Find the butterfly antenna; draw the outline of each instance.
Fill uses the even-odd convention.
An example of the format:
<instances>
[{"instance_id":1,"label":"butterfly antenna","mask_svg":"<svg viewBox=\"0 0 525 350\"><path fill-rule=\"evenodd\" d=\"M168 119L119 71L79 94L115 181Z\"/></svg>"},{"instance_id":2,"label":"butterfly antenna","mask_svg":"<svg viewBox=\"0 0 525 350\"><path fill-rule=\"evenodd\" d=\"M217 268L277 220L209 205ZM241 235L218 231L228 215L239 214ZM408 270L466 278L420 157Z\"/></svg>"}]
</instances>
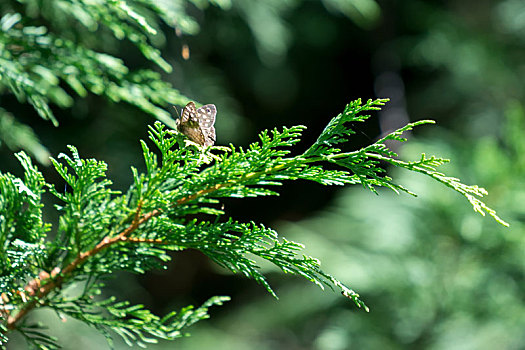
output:
<instances>
[{"instance_id":1,"label":"butterfly antenna","mask_svg":"<svg viewBox=\"0 0 525 350\"><path fill-rule=\"evenodd\" d=\"M179 119L181 119L181 115L179 113L177 108L175 107L177 106L173 106L173 107L175 110Z\"/></svg>"}]
</instances>

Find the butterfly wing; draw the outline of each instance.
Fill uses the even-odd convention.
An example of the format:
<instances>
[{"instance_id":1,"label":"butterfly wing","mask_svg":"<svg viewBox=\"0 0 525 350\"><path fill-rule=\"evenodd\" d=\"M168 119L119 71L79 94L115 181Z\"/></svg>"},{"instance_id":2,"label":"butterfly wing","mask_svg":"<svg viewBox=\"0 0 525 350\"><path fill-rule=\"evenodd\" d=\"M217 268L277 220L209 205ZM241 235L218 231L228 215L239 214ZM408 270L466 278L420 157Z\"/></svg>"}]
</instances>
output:
<instances>
[{"instance_id":1,"label":"butterfly wing","mask_svg":"<svg viewBox=\"0 0 525 350\"><path fill-rule=\"evenodd\" d=\"M189 102L185 107L182 112L181 118L177 122L177 126L178 130L188 137L190 140L206 147L214 145L215 140L215 129L213 125L215 121L217 110L215 105L211 104L205 105L197 109L194 102Z\"/></svg>"},{"instance_id":2,"label":"butterfly wing","mask_svg":"<svg viewBox=\"0 0 525 350\"><path fill-rule=\"evenodd\" d=\"M217 110L215 105L211 104L207 104L197 109L197 117L204 139L203 145L206 147L213 145L216 139L214 124L216 119Z\"/></svg>"},{"instance_id":3,"label":"butterfly wing","mask_svg":"<svg viewBox=\"0 0 525 350\"><path fill-rule=\"evenodd\" d=\"M210 146L214 146L213 145L216 139L215 129L212 125L212 127L203 130L203 133L205 140L203 145L206 147Z\"/></svg>"},{"instance_id":4,"label":"butterfly wing","mask_svg":"<svg viewBox=\"0 0 525 350\"><path fill-rule=\"evenodd\" d=\"M215 105L211 104L207 104L197 109L196 113L199 124L202 128L209 128L213 126L215 122L217 110Z\"/></svg>"},{"instance_id":5,"label":"butterfly wing","mask_svg":"<svg viewBox=\"0 0 525 350\"><path fill-rule=\"evenodd\" d=\"M194 103L195 102L189 102L185 107L182 112L182 114L180 120L180 124L186 123L193 119L194 120L196 119L197 111L196 107Z\"/></svg>"}]
</instances>

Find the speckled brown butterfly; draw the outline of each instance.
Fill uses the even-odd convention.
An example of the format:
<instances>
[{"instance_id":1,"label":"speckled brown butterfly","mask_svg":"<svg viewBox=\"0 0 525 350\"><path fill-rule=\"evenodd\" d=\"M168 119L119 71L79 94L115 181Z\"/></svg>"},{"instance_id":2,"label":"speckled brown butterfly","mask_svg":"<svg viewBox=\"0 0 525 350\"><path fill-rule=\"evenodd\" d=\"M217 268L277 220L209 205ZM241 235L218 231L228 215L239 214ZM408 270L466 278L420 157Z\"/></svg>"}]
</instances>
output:
<instances>
[{"instance_id":1,"label":"speckled brown butterfly","mask_svg":"<svg viewBox=\"0 0 525 350\"><path fill-rule=\"evenodd\" d=\"M196 109L194 102L189 102L183 110L180 118L176 121L177 129L192 141L205 147L212 146L216 139L216 137L214 125L217 111L216 106L212 104L208 104Z\"/></svg>"}]
</instances>

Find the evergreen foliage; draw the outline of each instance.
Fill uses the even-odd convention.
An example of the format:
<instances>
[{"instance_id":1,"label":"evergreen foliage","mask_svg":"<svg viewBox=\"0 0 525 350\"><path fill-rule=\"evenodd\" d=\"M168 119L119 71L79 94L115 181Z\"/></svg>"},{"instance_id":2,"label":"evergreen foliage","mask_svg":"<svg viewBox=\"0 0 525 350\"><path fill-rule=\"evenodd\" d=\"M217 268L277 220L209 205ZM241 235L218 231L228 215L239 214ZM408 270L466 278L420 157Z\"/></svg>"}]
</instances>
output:
<instances>
[{"instance_id":1,"label":"evergreen foliage","mask_svg":"<svg viewBox=\"0 0 525 350\"><path fill-rule=\"evenodd\" d=\"M163 268L170 259L167 252L194 249L201 251L219 265L253 279L262 285L275 297L274 291L260 272L256 259L266 260L279 267L283 272L301 276L321 287L337 288L358 306L368 310L357 294L334 277L322 270L317 259L301 254L302 244L283 239L273 230L255 222L243 223L228 217L219 205L221 198L232 197L236 198L278 195L268 187L281 185L286 180L304 179L327 185L361 184L374 192L376 186L412 193L385 175L378 161L385 160L398 167L422 173L452 188L469 199L477 212L485 210L499 222L506 224L492 211L470 197L481 197L485 192L477 187L460 184L458 180L438 173L435 168L447 160L422 156L418 161L408 162L395 159L397 155L385 146L385 140L406 141L400 134L416 126L432 122L427 120L412 123L357 151L345 152L340 149L353 133L350 124L368 119L362 112L379 109L387 100L358 101L351 103L328 124L315 143L302 154L291 156L293 146L299 142L304 125L261 132L259 141L244 149L236 146L203 148L159 122L150 127L149 138L154 147L145 141L141 141L146 169L145 174L132 167L133 183L125 194L111 189L111 181L106 177L107 163L93 159L82 159L74 146L69 146L70 154L62 154L51 162L67 185L65 191L46 181L24 152L16 154L25 171L23 180L7 173L0 176L1 199L2 275L0 282L3 293L2 316L3 342L11 330L17 330L38 349L55 348L55 339L43 332L41 325L31 323L25 315L37 307L49 307L61 315L76 318L100 330L109 338L111 329L130 343L143 344L161 339L173 339L182 335L186 327L207 316L206 308L226 301L228 297L214 297L198 309L187 308L160 318L152 314L141 305L131 305L114 297L100 298L105 278L118 271L127 271L140 274L153 269ZM62 204L55 206L60 216L56 236L48 235L52 225L43 221L41 198L46 193L59 199ZM65 297L62 290L73 284L83 285L83 292L74 297Z\"/></svg>"},{"instance_id":2,"label":"evergreen foliage","mask_svg":"<svg viewBox=\"0 0 525 350\"><path fill-rule=\"evenodd\" d=\"M158 47L166 41L160 29L165 24L182 33L193 34L198 31L197 22L185 12L184 2L153 1L149 0L134 1L74 1L52 0L48 1L26 0L21 1L9 0L0 4L0 65L0 93L11 92L21 102L29 103L41 117L58 125L51 103L63 108L72 107L75 96L84 97L89 93L104 96L114 102L123 101L135 106L168 124L173 123L169 113L163 108L171 104L184 104L189 101L168 83L162 80L159 72L146 68L133 70L126 65L119 49L119 41L128 41L137 48L144 57L165 72L170 73L173 67L161 57ZM0 108L0 135L10 149L24 148L44 164L48 163L49 154L28 127L14 121L11 112ZM202 7L207 3L198 1L194 5ZM221 6L228 6L219 1L211 1Z\"/></svg>"},{"instance_id":3,"label":"evergreen foliage","mask_svg":"<svg viewBox=\"0 0 525 350\"><path fill-rule=\"evenodd\" d=\"M159 32L159 20L167 18L172 9L163 2L145 1L114 1L100 2L82 1L76 2L56 1L42 2L29 0L23 2L23 7L16 1L2 4L2 12L6 13L0 20L0 31L1 58L0 71L3 88L7 87L21 101L25 101L32 105L42 118L58 123L50 107L50 102L62 107L70 107L73 101L71 93L84 97L89 91L97 95L103 95L116 102L124 101L134 105L164 121L170 120L169 114L158 106L183 103L185 99L168 84L162 81L159 74L151 70L131 71L120 57L99 51L109 51L115 40L127 40L136 46L145 57L167 73L173 68L160 56L160 52L152 43ZM174 27L178 22L180 30L188 31L187 21L174 22L172 18L164 22ZM97 35L109 40L104 44L97 40ZM24 16L17 11L29 11L29 16ZM32 23L50 23L46 26Z\"/></svg>"}]
</instances>

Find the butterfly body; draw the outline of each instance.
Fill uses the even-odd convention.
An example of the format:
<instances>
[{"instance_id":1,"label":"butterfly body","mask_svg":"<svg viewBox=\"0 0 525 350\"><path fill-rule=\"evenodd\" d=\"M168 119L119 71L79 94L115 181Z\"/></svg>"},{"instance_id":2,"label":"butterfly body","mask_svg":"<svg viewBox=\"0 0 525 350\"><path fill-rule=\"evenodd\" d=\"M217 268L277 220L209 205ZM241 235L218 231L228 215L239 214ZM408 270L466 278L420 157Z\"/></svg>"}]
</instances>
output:
<instances>
[{"instance_id":1,"label":"butterfly body","mask_svg":"<svg viewBox=\"0 0 525 350\"><path fill-rule=\"evenodd\" d=\"M214 125L217 111L216 106L212 104L208 104L198 108L196 108L194 102L189 102L183 110L181 116L176 122L178 131L179 131L185 135L194 142L206 147L212 146L216 139L216 137Z\"/></svg>"}]
</instances>

